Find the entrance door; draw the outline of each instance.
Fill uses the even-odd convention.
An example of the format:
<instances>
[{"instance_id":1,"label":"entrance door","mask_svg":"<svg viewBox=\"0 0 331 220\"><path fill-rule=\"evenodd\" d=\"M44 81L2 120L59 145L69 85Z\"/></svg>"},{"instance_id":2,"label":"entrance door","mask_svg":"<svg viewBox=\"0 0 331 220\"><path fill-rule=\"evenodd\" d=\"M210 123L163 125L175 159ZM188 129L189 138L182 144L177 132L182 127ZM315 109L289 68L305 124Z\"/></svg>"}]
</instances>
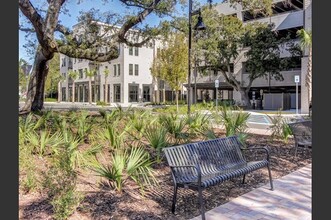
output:
<instances>
[{"instance_id":1,"label":"entrance door","mask_svg":"<svg viewBox=\"0 0 331 220\"><path fill-rule=\"evenodd\" d=\"M114 84L114 94L113 92L114 96L114 102L121 102L121 88L120 84Z\"/></svg>"},{"instance_id":2,"label":"entrance door","mask_svg":"<svg viewBox=\"0 0 331 220\"><path fill-rule=\"evenodd\" d=\"M138 102L138 85L129 85L129 102Z\"/></svg>"},{"instance_id":3,"label":"entrance door","mask_svg":"<svg viewBox=\"0 0 331 220\"><path fill-rule=\"evenodd\" d=\"M143 86L143 101L146 102L150 102L150 86Z\"/></svg>"}]
</instances>

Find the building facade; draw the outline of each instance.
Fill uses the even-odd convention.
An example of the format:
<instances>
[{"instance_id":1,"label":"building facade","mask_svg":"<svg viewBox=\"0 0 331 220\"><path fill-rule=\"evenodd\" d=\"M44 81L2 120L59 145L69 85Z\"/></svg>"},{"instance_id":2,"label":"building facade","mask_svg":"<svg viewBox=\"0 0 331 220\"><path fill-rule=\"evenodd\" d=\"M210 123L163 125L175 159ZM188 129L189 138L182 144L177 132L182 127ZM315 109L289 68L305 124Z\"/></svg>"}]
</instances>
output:
<instances>
[{"instance_id":1,"label":"building facade","mask_svg":"<svg viewBox=\"0 0 331 220\"><path fill-rule=\"evenodd\" d=\"M157 100L153 100L155 92L158 88L157 81L153 79L150 69L154 58L156 54L156 49L160 46L157 40L153 40L140 47L131 47L124 44L119 44L118 49L119 53L119 57L113 60L96 64L96 63L88 60L73 58L60 54L60 71L64 79L59 85L61 101L72 102L72 96L74 93L76 102L88 102L89 91L89 82L91 79L92 89L92 102L96 102L101 101L109 103L126 103L151 102ZM73 92L73 79L68 75L69 71L74 71L78 73L78 77L75 81L75 92ZM95 68L96 72L95 75L91 77L86 76L86 71L94 70ZM108 76L104 73L108 70ZM108 94L106 95L106 90Z\"/></svg>"},{"instance_id":2,"label":"building facade","mask_svg":"<svg viewBox=\"0 0 331 220\"><path fill-rule=\"evenodd\" d=\"M311 0L274 0L273 15L266 17L260 15L254 16L247 11L243 10L241 5L232 6L228 3L221 3L216 6L216 10L221 14L235 16L245 23L253 22L274 23L276 32L281 35L287 35L289 32L293 41L299 43L299 39L296 35L297 30L304 28L306 30L311 30ZM256 79L253 83L249 94L252 103L256 104L256 100L262 100L262 105L267 106L266 100L262 98L268 96L265 94L272 93L285 94L290 97L289 108L296 108L296 84L294 80L295 76L300 76L300 81L298 85L299 98L298 101L301 113L308 113L309 109L308 102L308 93L305 84L305 77L307 73L308 52L306 50L301 61L294 68L280 73L284 76L284 81L276 81L270 77L266 79L262 78ZM198 101L211 99L212 100L216 98L216 90L218 99L233 100L240 104L241 98L241 94L228 85L223 78L220 73L214 71L210 71L207 76L199 76L199 74L192 74L192 90L194 91L191 98ZM242 52L234 63L233 68L234 73L237 79L245 85L248 74L245 69L245 57ZM289 56L289 52L285 50L281 53L281 57ZM218 90L215 87L215 81L217 78L220 82Z\"/></svg>"}]
</instances>

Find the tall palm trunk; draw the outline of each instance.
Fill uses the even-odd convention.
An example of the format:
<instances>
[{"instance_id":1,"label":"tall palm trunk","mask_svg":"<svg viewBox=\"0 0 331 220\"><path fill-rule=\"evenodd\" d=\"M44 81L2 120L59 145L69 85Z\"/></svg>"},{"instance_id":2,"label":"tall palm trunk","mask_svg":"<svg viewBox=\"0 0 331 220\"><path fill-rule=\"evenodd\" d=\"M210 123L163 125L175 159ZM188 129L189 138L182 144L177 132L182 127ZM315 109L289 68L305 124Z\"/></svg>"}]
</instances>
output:
<instances>
[{"instance_id":1,"label":"tall palm trunk","mask_svg":"<svg viewBox=\"0 0 331 220\"><path fill-rule=\"evenodd\" d=\"M108 103L108 89L107 80L107 76L105 76L105 89L104 102L107 103Z\"/></svg>"},{"instance_id":2,"label":"tall palm trunk","mask_svg":"<svg viewBox=\"0 0 331 220\"><path fill-rule=\"evenodd\" d=\"M48 76L49 66L49 61L53 58L54 54L55 53L48 53L47 56L42 53L44 52L40 46L38 46L35 57L32 74L31 75L28 86L27 97L26 101L24 105L20 111L38 111L42 110L44 101L44 90L47 74Z\"/></svg>"},{"instance_id":3,"label":"tall palm trunk","mask_svg":"<svg viewBox=\"0 0 331 220\"><path fill-rule=\"evenodd\" d=\"M308 104L310 104L312 100L312 48L310 45L309 50L308 61L307 68L307 72L305 80L306 88L307 86L308 98Z\"/></svg>"},{"instance_id":4,"label":"tall palm trunk","mask_svg":"<svg viewBox=\"0 0 331 220\"><path fill-rule=\"evenodd\" d=\"M58 97L57 102L61 102L62 100L62 94L61 81L59 81L58 84Z\"/></svg>"},{"instance_id":5,"label":"tall palm trunk","mask_svg":"<svg viewBox=\"0 0 331 220\"><path fill-rule=\"evenodd\" d=\"M92 80L90 75L89 78L89 104L92 104Z\"/></svg>"},{"instance_id":6,"label":"tall palm trunk","mask_svg":"<svg viewBox=\"0 0 331 220\"><path fill-rule=\"evenodd\" d=\"M176 94L175 92L176 98L176 104L177 108L176 106L177 112L178 113L179 112L179 108L178 104L179 96L178 98L179 94L179 90L176 90Z\"/></svg>"},{"instance_id":7,"label":"tall palm trunk","mask_svg":"<svg viewBox=\"0 0 331 220\"><path fill-rule=\"evenodd\" d=\"M75 100L75 80L73 80L72 93L72 101L74 104Z\"/></svg>"}]
</instances>

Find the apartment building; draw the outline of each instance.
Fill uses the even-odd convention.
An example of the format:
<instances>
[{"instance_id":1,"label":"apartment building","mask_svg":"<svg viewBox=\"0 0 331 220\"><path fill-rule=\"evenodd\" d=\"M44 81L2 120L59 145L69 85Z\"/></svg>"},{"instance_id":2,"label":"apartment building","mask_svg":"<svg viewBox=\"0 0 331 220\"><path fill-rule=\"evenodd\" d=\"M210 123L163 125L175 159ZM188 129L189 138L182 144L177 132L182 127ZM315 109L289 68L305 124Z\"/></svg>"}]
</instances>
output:
<instances>
[{"instance_id":1,"label":"apartment building","mask_svg":"<svg viewBox=\"0 0 331 220\"><path fill-rule=\"evenodd\" d=\"M119 57L108 62L97 63L87 60L68 57L62 54L60 56L60 71L65 80L61 84L61 101L72 101L72 95L75 95L75 102L88 102L89 90L89 78L85 72L96 68L96 72L95 76L91 77L92 85L92 102L103 101L110 103L126 103L149 102L153 101L153 97L154 91L156 91L158 82L154 81L150 71L151 65L156 54L156 49L161 46L157 40L153 40L140 47L131 47L124 44L118 44ZM73 81L68 74L69 70L78 72L78 76L75 82L75 92L72 91ZM107 69L109 73L106 78L105 72ZM107 48L103 48L103 50L107 50ZM80 28L78 26L73 28ZM106 95L106 90L108 94Z\"/></svg>"},{"instance_id":2,"label":"apartment building","mask_svg":"<svg viewBox=\"0 0 331 220\"><path fill-rule=\"evenodd\" d=\"M289 32L292 40L300 42L296 35L296 31L303 28L307 30L311 30L311 4L312 0L274 0L273 15L266 17L259 15L253 16L249 11L243 10L240 4L233 7L228 3L221 3L216 6L216 10L221 14L235 16L245 23L254 22L274 23L277 31L279 35L287 35ZM299 109L301 109L301 113L308 113L309 110L307 89L305 85L305 78L307 71L308 53L306 50L301 61L297 63L296 67L290 70L281 72L284 78L284 81L277 81L269 77L268 79L262 78L256 79L253 83L249 95L253 103L253 99L263 99L264 94L272 93L287 94L290 96L290 104L291 108L296 108L296 84L294 80L295 76L300 76L300 81L298 86L299 96ZM218 90L218 99L241 101L241 94L228 85L218 71L210 71L207 76L201 76L192 74L192 89L196 88L196 93L191 97L193 100L195 94L197 101L208 99L216 99L215 79L218 79L220 83ZM248 75L245 69L245 57L242 53L235 62L231 71L234 71L238 80L242 82L248 82ZM283 57L289 56L288 51L283 51L281 55ZM266 104L264 99L262 103Z\"/></svg>"}]
</instances>

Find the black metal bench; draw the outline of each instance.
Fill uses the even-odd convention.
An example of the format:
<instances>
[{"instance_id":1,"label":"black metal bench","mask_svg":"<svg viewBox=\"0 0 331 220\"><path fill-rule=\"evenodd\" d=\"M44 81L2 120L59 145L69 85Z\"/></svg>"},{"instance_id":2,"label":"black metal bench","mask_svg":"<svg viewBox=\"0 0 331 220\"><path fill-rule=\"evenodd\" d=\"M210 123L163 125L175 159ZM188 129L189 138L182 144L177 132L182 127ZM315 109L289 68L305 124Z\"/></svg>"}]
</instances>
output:
<instances>
[{"instance_id":1,"label":"black metal bench","mask_svg":"<svg viewBox=\"0 0 331 220\"><path fill-rule=\"evenodd\" d=\"M312 148L312 121L310 120L304 120L306 121L301 121L292 123L288 123L295 141L295 151L294 155L296 158L298 147L310 148L308 147Z\"/></svg>"},{"instance_id":2,"label":"black metal bench","mask_svg":"<svg viewBox=\"0 0 331 220\"><path fill-rule=\"evenodd\" d=\"M269 151L267 147L251 148L244 148L236 136L232 136L230 137L220 138L216 139L181 145L169 147L163 149L169 165L171 169L174 185L174 191L172 208L172 212L174 213L176 204L178 187L190 188L198 191L198 194L202 219L205 219L205 210L202 195L202 190L211 186L213 186L236 177L243 176L243 182L244 184L246 174L258 169L265 167L268 168L271 190L273 190L273 183L270 168L269 155ZM247 161L242 151L246 150L262 150L266 153L264 159L257 161Z\"/></svg>"}]
</instances>

